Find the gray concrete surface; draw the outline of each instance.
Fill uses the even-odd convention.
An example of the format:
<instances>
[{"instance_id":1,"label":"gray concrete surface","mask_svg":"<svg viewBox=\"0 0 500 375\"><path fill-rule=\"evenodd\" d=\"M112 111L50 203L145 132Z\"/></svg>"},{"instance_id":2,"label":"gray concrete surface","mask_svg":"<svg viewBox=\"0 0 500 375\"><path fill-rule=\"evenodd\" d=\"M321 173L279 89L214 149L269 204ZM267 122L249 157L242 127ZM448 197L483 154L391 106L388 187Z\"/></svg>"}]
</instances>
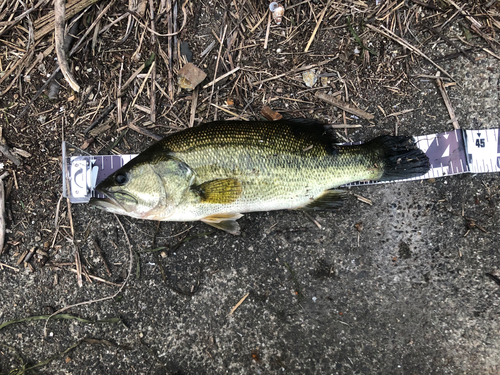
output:
<instances>
[{"instance_id":1,"label":"gray concrete surface","mask_svg":"<svg viewBox=\"0 0 500 375\"><path fill-rule=\"evenodd\" d=\"M23 358L33 364L63 350L83 338L104 339L115 345L83 344L39 370L49 374L419 374L500 374L500 286L484 274L500 275L499 180L498 174L450 176L439 180L354 188L350 191L372 200L372 207L351 197L345 207L335 212L316 212L312 215L321 229L301 212L250 213L240 220L243 234L239 237L220 232L191 240L165 257L144 253L139 256L140 278L135 277L136 268L124 292L117 299L71 309L69 313L90 319L121 317L124 324L85 324L72 321L49 321L44 337L44 321L13 325L0 331L0 341L15 346ZM16 274L6 269L0 271L1 299L0 322L50 312L67 305L112 294L118 288L93 282L78 288L74 274L61 266L58 270L47 266L32 273L27 268ZM447 88L463 129L500 128L498 60L483 58L474 65L460 58L445 66L456 78L459 86ZM426 134L451 130L448 114L433 81L417 80L417 88L407 97L377 96L381 89L367 87L363 102L375 112L380 102L388 110L419 109L398 119L400 134ZM72 207L76 231L81 241L90 222L90 238L97 237L113 271L112 281L122 282L128 271L128 247L114 217L81 205ZM150 248L157 224L122 218L135 250ZM177 237L168 238L192 226L188 223L162 223L157 236L157 246L177 244ZM379 112L375 127L349 133L354 139L365 139L394 128L395 118L383 118ZM108 278L98 257L87 242L81 244L81 252L95 274ZM73 248L66 242L50 260L57 262L72 261ZM11 365L19 364L5 348L0 353L1 371L8 372ZM190 234L212 231L209 227L197 222ZM466 236L468 219L474 219L486 232L472 228ZM248 298L229 316L231 309L248 292ZM13 265L16 259L11 253L0 260ZM195 288L191 296L177 293L169 287L188 292ZM157 262L162 263L167 283L163 279ZM26 239L26 247L37 244L34 239ZM362 222L361 232L354 226Z\"/></svg>"}]
</instances>

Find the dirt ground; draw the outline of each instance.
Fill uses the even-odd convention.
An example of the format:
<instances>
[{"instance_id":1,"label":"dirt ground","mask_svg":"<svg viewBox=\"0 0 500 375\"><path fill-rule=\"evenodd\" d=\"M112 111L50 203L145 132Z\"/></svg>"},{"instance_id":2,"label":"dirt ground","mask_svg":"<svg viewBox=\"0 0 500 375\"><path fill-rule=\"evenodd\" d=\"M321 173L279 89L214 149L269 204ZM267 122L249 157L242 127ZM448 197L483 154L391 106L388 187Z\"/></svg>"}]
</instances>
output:
<instances>
[{"instance_id":1,"label":"dirt ground","mask_svg":"<svg viewBox=\"0 0 500 375\"><path fill-rule=\"evenodd\" d=\"M128 7L124 2L90 4L73 30L80 45L67 61L82 90L76 94L60 76L61 90L54 96L49 87L30 103L58 66L51 32L36 39L39 21L53 9L51 3L17 5L17 0L0 4L0 121L7 146L25 151L19 168L7 157L0 158L6 193L6 242L0 257L0 374L40 373L47 374L278 374L500 374L500 231L500 180L497 174L466 174L433 180L351 188L347 204L339 210L314 212L310 217L297 211L251 213L240 219L242 236L234 236L199 223L159 223L114 216L81 204L68 205L61 197L61 143L64 139L92 154L138 153L160 136L212 119L258 118L265 103L286 117L311 117L334 124L363 125L356 128L338 129L339 138L360 142L382 134L423 135L453 130L450 115L435 80L438 68L421 55L380 32L393 32L442 68L441 76L459 124L464 129L500 128L499 1L467 2L436 1L400 2L296 0L284 1L286 15L279 26L271 19L268 1L151 1ZM194 93L178 89L176 73L181 66L181 42L186 42L193 60L208 76ZM317 99L315 92L340 93L337 98L376 116L370 122ZM296 69L310 65L327 79L310 88ZM14 320L48 316L69 305L105 298L65 310L58 319L24 321L2 326ZM75 273L75 251L84 270L81 287ZM32 6L36 9L6 30L6 24ZM201 87L239 66L239 70L206 89ZM119 89L139 68L139 73L117 100ZM86 130L108 107L110 111L93 130ZM90 27L100 14L99 33ZM31 250L36 254L26 263L22 256ZM370 199L373 205L360 202L354 194Z\"/></svg>"}]
</instances>

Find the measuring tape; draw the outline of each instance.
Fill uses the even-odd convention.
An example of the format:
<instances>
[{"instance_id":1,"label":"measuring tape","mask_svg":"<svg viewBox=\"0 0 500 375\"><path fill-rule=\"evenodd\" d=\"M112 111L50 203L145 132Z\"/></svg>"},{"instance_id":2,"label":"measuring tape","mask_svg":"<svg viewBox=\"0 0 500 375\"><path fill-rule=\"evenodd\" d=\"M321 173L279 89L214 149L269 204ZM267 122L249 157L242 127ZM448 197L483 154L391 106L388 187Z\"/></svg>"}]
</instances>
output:
<instances>
[{"instance_id":1,"label":"measuring tape","mask_svg":"<svg viewBox=\"0 0 500 375\"><path fill-rule=\"evenodd\" d=\"M475 130L465 130L459 129L454 131L414 137L418 147L426 154L429 159L431 167L428 173L417 177L396 181L413 181L466 173L485 173L500 172L500 148L499 129ZM95 187L104 179L138 155L104 155L92 156L63 141L63 195L73 203L88 203L91 197L104 198L95 192ZM386 183L394 181L359 181L345 186L356 186Z\"/></svg>"}]
</instances>

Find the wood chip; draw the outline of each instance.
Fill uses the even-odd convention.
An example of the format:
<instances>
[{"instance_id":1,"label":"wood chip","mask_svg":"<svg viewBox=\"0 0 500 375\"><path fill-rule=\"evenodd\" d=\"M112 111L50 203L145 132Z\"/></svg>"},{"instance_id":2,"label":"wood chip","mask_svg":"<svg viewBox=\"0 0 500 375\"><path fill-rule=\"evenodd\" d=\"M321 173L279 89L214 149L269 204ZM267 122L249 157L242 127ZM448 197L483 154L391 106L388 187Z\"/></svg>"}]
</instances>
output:
<instances>
[{"instance_id":1,"label":"wood chip","mask_svg":"<svg viewBox=\"0 0 500 375\"><path fill-rule=\"evenodd\" d=\"M357 194L354 194L355 197L360 201L370 205L373 205L372 201L370 199L366 198L363 197Z\"/></svg>"},{"instance_id":2,"label":"wood chip","mask_svg":"<svg viewBox=\"0 0 500 375\"><path fill-rule=\"evenodd\" d=\"M268 106L266 105L261 109L261 113L264 117L270 121L275 121L280 120L284 117L281 114L273 110Z\"/></svg>"}]
</instances>

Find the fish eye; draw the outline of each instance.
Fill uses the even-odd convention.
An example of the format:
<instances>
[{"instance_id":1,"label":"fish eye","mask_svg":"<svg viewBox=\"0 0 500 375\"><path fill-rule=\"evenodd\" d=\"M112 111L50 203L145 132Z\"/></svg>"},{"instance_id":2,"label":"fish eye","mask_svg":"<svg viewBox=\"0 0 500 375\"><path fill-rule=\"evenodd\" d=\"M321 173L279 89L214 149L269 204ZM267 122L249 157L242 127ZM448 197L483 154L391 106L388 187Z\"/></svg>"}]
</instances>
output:
<instances>
[{"instance_id":1,"label":"fish eye","mask_svg":"<svg viewBox=\"0 0 500 375\"><path fill-rule=\"evenodd\" d=\"M127 175L128 174L123 173L119 173L115 175L115 182L119 185L121 186L126 184L127 183L129 179Z\"/></svg>"}]
</instances>

